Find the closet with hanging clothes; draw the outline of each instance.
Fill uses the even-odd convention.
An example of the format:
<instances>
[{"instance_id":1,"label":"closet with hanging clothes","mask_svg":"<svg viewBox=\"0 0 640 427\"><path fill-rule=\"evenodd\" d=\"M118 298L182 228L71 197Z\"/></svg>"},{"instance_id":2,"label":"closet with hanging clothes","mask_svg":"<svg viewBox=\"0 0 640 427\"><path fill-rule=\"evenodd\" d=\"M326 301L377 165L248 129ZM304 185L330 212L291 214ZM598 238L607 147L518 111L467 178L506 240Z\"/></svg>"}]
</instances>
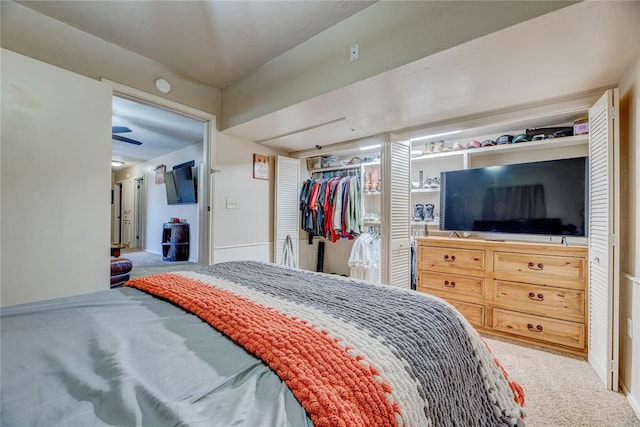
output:
<instances>
[{"instance_id":1,"label":"closet with hanging clothes","mask_svg":"<svg viewBox=\"0 0 640 427\"><path fill-rule=\"evenodd\" d=\"M301 229L307 232L309 241L315 236L322 236L334 243L341 238L353 238L361 233L362 225L362 199L360 166L356 168L351 168L311 173L313 175L303 183L300 195Z\"/></svg>"},{"instance_id":2,"label":"closet with hanging clothes","mask_svg":"<svg viewBox=\"0 0 640 427\"><path fill-rule=\"evenodd\" d=\"M299 267L313 271L322 266L322 272L342 275L406 288L410 288L410 232L406 218L410 215L409 172L409 146L407 142L393 141L390 133L340 146L341 152L334 151L330 156L305 156L303 152L298 155L301 179L297 200L298 205ZM376 266L372 265L371 259L375 259Z\"/></svg>"},{"instance_id":3,"label":"closet with hanging clothes","mask_svg":"<svg viewBox=\"0 0 640 427\"><path fill-rule=\"evenodd\" d=\"M376 218L379 226L381 217L380 196L382 186L380 158L380 136L362 140L353 145L341 144L328 154L318 155L317 151L297 154L300 175L298 196L296 200L298 207L298 249L299 267L303 269L351 277L351 269L348 263L354 242L367 230L371 218ZM375 188L377 195L373 195L371 179L372 175L376 177ZM363 150L359 147L374 145Z\"/></svg>"}]
</instances>

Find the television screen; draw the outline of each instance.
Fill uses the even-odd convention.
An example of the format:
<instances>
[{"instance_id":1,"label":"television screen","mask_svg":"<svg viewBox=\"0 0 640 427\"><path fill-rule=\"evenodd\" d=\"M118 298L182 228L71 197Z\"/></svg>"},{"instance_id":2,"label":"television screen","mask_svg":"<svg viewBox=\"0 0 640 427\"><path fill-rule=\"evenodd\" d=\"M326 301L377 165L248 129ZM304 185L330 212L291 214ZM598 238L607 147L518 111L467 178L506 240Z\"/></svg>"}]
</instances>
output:
<instances>
[{"instance_id":1,"label":"television screen","mask_svg":"<svg viewBox=\"0 0 640 427\"><path fill-rule=\"evenodd\" d=\"M196 182L197 168L187 167L184 167L172 170L165 173L165 183L167 199L167 203L170 205L179 204L193 204L197 203L197 186Z\"/></svg>"},{"instance_id":2,"label":"television screen","mask_svg":"<svg viewBox=\"0 0 640 427\"><path fill-rule=\"evenodd\" d=\"M560 235L586 236L587 206L587 157L575 158L487 167L445 172L441 172L440 216L440 229L450 231L468 231Z\"/></svg>"},{"instance_id":3,"label":"television screen","mask_svg":"<svg viewBox=\"0 0 640 427\"><path fill-rule=\"evenodd\" d=\"M192 167L184 167L173 170L176 178L176 184L181 203L187 204L192 203L196 203L196 187L192 169Z\"/></svg>"},{"instance_id":4,"label":"television screen","mask_svg":"<svg viewBox=\"0 0 640 427\"><path fill-rule=\"evenodd\" d=\"M173 171L169 171L164 174L165 187L167 199L167 203L170 205L175 204L179 204L180 202L174 176Z\"/></svg>"}]
</instances>

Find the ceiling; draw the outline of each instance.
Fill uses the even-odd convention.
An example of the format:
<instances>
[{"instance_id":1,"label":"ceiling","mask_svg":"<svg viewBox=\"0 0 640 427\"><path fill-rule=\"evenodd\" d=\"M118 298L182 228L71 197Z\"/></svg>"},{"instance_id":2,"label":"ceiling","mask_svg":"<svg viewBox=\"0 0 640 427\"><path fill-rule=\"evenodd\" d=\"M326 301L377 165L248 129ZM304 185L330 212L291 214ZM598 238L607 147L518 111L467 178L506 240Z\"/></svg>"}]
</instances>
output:
<instances>
[{"instance_id":1,"label":"ceiling","mask_svg":"<svg viewBox=\"0 0 640 427\"><path fill-rule=\"evenodd\" d=\"M617 85L637 60L640 50L640 1L584 1L467 42L348 86L230 128L225 132L298 154L306 153L316 145L322 146L388 132L407 138L453 129L461 122L476 116L503 113L594 90Z\"/></svg>"},{"instance_id":2,"label":"ceiling","mask_svg":"<svg viewBox=\"0 0 640 427\"><path fill-rule=\"evenodd\" d=\"M111 0L81 1L39 1L29 0L16 2L50 17L177 70L186 77L219 89L223 89L233 83L244 78L256 68L328 28L376 2L370 1L144 1L115 1Z\"/></svg>"},{"instance_id":3,"label":"ceiling","mask_svg":"<svg viewBox=\"0 0 640 427\"><path fill-rule=\"evenodd\" d=\"M112 126L123 126L128 128L133 132L119 133L118 135L141 142L143 145L137 145L112 139L112 159L125 162L122 166L112 168L115 170L129 167L133 164L141 163L181 149L191 145L201 143L204 138L204 123L200 121L154 106L119 97L113 97L112 108Z\"/></svg>"},{"instance_id":4,"label":"ceiling","mask_svg":"<svg viewBox=\"0 0 640 427\"><path fill-rule=\"evenodd\" d=\"M38 12L177 70L187 78L221 89L245 77L259 66L374 3L373 1L102 1L30 1L16 1ZM112 159L126 162L123 166L112 168L117 170L152 159L203 140L202 123L163 109L121 98L114 98L112 125L117 126L128 126L132 131L121 136L141 141L143 145L133 145L113 139ZM202 47L202 40L207 40L205 51Z\"/></svg>"},{"instance_id":5,"label":"ceiling","mask_svg":"<svg viewBox=\"0 0 640 427\"><path fill-rule=\"evenodd\" d=\"M404 136L418 135L426 129L447 129L455 121L493 111L504 111L577 94L585 91L617 85L638 57L640 45L640 1L585 1L479 38L370 78L223 130L228 133L293 153L385 132L395 132ZM264 63L374 3L357 1L174 1L167 2L66 1L25 1L20 4L175 69L181 75L221 89L243 78ZM120 105L114 100L114 125L127 125L135 132L125 136L142 139L144 145L121 147L119 155L144 160L141 152L170 136L192 143L196 124L178 118L154 120L155 110L145 105ZM162 128L171 122L173 128Z\"/></svg>"}]
</instances>

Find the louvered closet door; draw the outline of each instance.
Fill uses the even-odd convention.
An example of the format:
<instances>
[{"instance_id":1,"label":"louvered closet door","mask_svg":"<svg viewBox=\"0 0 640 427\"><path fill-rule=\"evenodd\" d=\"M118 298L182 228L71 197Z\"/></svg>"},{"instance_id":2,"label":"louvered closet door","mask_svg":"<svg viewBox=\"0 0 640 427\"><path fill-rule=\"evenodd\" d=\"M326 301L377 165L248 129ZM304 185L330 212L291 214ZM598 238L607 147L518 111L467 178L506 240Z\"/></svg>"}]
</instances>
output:
<instances>
[{"instance_id":1,"label":"louvered closet door","mask_svg":"<svg viewBox=\"0 0 640 427\"><path fill-rule=\"evenodd\" d=\"M411 213L410 202L410 144L407 140L399 142L386 142L383 168L385 172L383 185L388 184L388 190L384 189L384 207L383 218L387 218L386 223L388 232L384 234L385 242L383 249L383 282L393 286L410 289L411 284L410 255L410 217Z\"/></svg>"},{"instance_id":2,"label":"louvered closet door","mask_svg":"<svg viewBox=\"0 0 640 427\"><path fill-rule=\"evenodd\" d=\"M276 160L275 181L274 244L274 254L273 258L275 263L282 265L284 244L287 236L291 236L291 241L293 245L293 260L298 267L298 246L299 240L298 236L299 222L299 197L300 187L299 160L281 156L277 156Z\"/></svg>"},{"instance_id":3,"label":"louvered closet door","mask_svg":"<svg viewBox=\"0 0 640 427\"><path fill-rule=\"evenodd\" d=\"M618 390L618 301L619 251L616 238L619 234L619 168L618 141L616 129L617 89L607 91L589 111L589 124L590 128L589 143L590 156L589 163L589 186L590 192L589 207L589 341L588 360L608 389Z\"/></svg>"}]
</instances>

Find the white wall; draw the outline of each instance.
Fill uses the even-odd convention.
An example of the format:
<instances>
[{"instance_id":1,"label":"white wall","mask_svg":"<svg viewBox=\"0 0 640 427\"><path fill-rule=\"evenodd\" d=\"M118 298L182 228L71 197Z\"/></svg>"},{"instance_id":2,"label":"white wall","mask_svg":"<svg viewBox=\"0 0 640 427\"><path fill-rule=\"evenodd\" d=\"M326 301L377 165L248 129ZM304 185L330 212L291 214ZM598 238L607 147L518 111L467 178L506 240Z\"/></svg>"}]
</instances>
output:
<instances>
[{"instance_id":1,"label":"white wall","mask_svg":"<svg viewBox=\"0 0 640 427\"><path fill-rule=\"evenodd\" d=\"M9 51L2 48L2 70L1 191L1 305L8 305L82 293L109 288L110 172L111 143L110 138L111 114L111 89L104 84Z\"/></svg>"},{"instance_id":2,"label":"white wall","mask_svg":"<svg viewBox=\"0 0 640 427\"><path fill-rule=\"evenodd\" d=\"M189 260L193 262L199 262L199 248L200 236L198 211L200 204L205 202L200 178L198 189L198 204L174 205L167 205L165 184L156 184L154 168L158 165L165 164L167 172L174 166L189 161L194 160L199 169L199 175L203 177L203 144L199 143L151 160L147 162L114 174L114 182L134 179L140 177L144 177L145 190L146 221L144 250L153 253L162 254L162 236L163 224L167 222L173 217L186 219L190 226L190 249Z\"/></svg>"},{"instance_id":3,"label":"white wall","mask_svg":"<svg viewBox=\"0 0 640 427\"><path fill-rule=\"evenodd\" d=\"M222 90L222 102L221 129L226 129L368 78L482 36L569 5L575 2L539 1L501 1L497 2L463 1L438 1L378 2L315 36L261 66L244 79ZM347 61L348 48L357 41L361 57L355 62Z\"/></svg>"},{"instance_id":4,"label":"white wall","mask_svg":"<svg viewBox=\"0 0 640 427\"><path fill-rule=\"evenodd\" d=\"M623 205L621 215L621 261L622 275L620 283L620 379L628 398L640 418L640 184L640 114L640 55L634 66L620 84L620 112L621 134L621 165L622 173L621 192ZM628 331L630 322L632 332Z\"/></svg>"},{"instance_id":5,"label":"white wall","mask_svg":"<svg viewBox=\"0 0 640 427\"><path fill-rule=\"evenodd\" d=\"M213 174L214 198L213 202L214 248L213 258L215 263L230 260L247 260L272 261L273 236L274 156L285 154L245 139L219 133L216 139L213 168L221 172ZM253 178L253 153L270 156L269 170L270 176L269 181ZM229 198L238 200L238 206L234 209L226 209L226 202Z\"/></svg>"},{"instance_id":6,"label":"white wall","mask_svg":"<svg viewBox=\"0 0 640 427\"><path fill-rule=\"evenodd\" d=\"M220 106L220 91L193 80L158 62L113 44L37 12L27 7L12 1L0 1L2 36L0 40L2 47L88 77L97 80L104 78L207 112L218 115ZM155 88L154 83L159 76L171 81L171 93L162 94Z\"/></svg>"}]
</instances>

